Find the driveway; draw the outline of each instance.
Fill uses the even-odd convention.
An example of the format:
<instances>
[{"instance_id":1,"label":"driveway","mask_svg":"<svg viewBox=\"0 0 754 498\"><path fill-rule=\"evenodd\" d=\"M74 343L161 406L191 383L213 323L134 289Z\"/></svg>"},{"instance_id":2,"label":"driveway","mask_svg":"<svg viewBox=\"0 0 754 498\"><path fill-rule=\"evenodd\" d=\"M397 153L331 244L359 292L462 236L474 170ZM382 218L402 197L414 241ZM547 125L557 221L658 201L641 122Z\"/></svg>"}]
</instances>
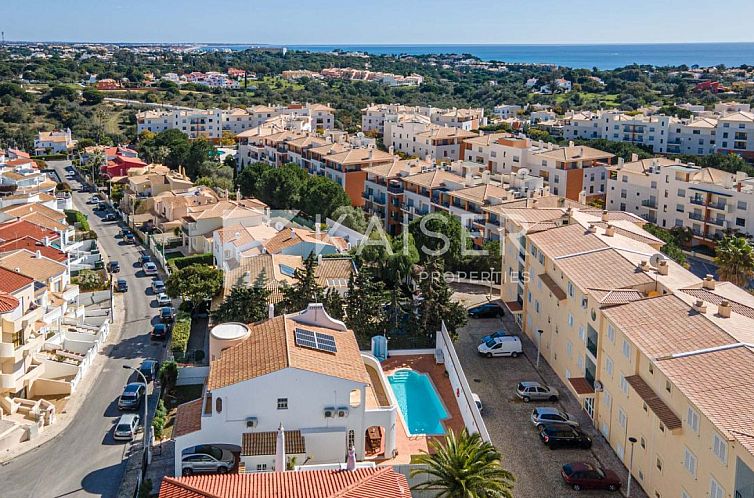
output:
<instances>
[{"instance_id":1,"label":"driveway","mask_svg":"<svg viewBox=\"0 0 754 498\"><path fill-rule=\"evenodd\" d=\"M523 498L538 497L615 497L620 495L604 491L586 491L576 492L565 486L560 475L561 465L575 461L599 462L620 474L625 488L627 473L623 465L589 420L587 414L579 408L579 404L544 361L540 365L541 375L535 367L536 347L523 337L525 355L515 358L480 358L475 350L481 337L504 326L511 333L520 335L518 328L507 315L505 320L495 319L470 319L466 327L460 331L459 338L455 346L466 375L472 388L480 397L484 406L483 417L494 444L502 453L504 467L513 472L516 477L514 496ZM557 406L577 418L583 428L593 439L592 450L574 449L549 450L543 445L530 419L532 408L540 406ZM523 403L515 394L515 386L521 380L532 380L546 383L558 389L562 399L558 403L544 402ZM646 497L638 487L632 484L632 497Z\"/></svg>"},{"instance_id":2,"label":"driveway","mask_svg":"<svg viewBox=\"0 0 754 498\"><path fill-rule=\"evenodd\" d=\"M99 496L111 497L117 494L124 468L122 461L129 445L115 442L111 437L112 427L120 414L117 408L117 400L122 388L129 381L130 373L122 368L123 365L138 366L144 358L162 358L165 344L149 342L150 319L154 313L145 294L152 280L143 276L136 264L139 255L138 246L120 244L118 222L103 222L86 203L91 194L74 192L73 196L75 207L87 215L92 229L97 232L104 257L120 261L121 271L118 275L128 281L129 291L116 299L123 299L120 309L125 309L124 324L119 337L115 337L115 344L104 349L100 354L105 356L105 364L75 417L64 431L48 442L12 460L0 468L0 495L4 498ZM49 161L49 165L57 170L60 176L64 176L65 161ZM71 185L76 188L79 184L72 180Z\"/></svg>"}]
</instances>

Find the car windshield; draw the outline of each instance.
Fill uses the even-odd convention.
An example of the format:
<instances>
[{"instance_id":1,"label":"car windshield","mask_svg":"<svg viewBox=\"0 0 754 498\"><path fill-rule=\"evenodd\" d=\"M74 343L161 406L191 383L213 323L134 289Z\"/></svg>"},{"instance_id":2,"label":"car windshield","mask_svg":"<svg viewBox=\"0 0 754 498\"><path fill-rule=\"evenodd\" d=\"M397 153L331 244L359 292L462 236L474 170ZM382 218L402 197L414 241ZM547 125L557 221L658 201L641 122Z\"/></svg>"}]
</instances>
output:
<instances>
[{"instance_id":1,"label":"car windshield","mask_svg":"<svg viewBox=\"0 0 754 498\"><path fill-rule=\"evenodd\" d=\"M605 475L602 469L597 468L595 469L594 470L595 474L597 475L599 479L604 479L605 477Z\"/></svg>"},{"instance_id":2,"label":"car windshield","mask_svg":"<svg viewBox=\"0 0 754 498\"><path fill-rule=\"evenodd\" d=\"M163 332L165 328L165 326L161 324L157 324L156 326L155 324L154 330L157 332Z\"/></svg>"},{"instance_id":3,"label":"car windshield","mask_svg":"<svg viewBox=\"0 0 754 498\"><path fill-rule=\"evenodd\" d=\"M130 432L131 430L131 426L128 424L118 424L116 428L116 431L121 432Z\"/></svg>"},{"instance_id":4,"label":"car windshield","mask_svg":"<svg viewBox=\"0 0 754 498\"><path fill-rule=\"evenodd\" d=\"M128 400L136 398L136 394L132 392L125 392L121 395L121 399Z\"/></svg>"},{"instance_id":5,"label":"car windshield","mask_svg":"<svg viewBox=\"0 0 754 498\"><path fill-rule=\"evenodd\" d=\"M496 345L496 341L493 339L488 339L485 343L488 348L491 348L495 346Z\"/></svg>"}]
</instances>

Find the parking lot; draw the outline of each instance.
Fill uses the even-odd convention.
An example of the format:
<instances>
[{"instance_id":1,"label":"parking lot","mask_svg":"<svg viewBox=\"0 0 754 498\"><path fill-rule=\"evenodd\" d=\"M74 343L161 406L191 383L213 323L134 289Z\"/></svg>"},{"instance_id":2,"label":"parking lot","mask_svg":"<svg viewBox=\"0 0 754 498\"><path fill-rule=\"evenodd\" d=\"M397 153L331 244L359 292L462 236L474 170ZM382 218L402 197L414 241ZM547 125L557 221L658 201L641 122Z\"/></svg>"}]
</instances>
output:
<instances>
[{"instance_id":1,"label":"parking lot","mask_svg":"<svg viewBox=\"0 0 754 498\"><path fill-rule=\"evenodd\" d=\"M581 408L579 404L544 361L540 365L540 372L535 368L536 347L522 336L524 355L517 358L500 357L487 359L478 355L477 346L483 336L504 327L512 334L520 335L519 329L507 314L505 319L471 319L461 332L456 347L461 362L472 389L480 396L484 406L483 416L493 442L503 455L503 465L516 476L514 496L519 497L575 497L579 496L600 497L621 496L607 491L574 491L564 484L560 475L560 468L566 463L578 461L597 463L618 473L622 480L621 492L625 492L627 473L626 469ZM530 419L531 411L537 406L558 407L577 419L583 429L593 440L592 449L563 449L551 450L545 447ZM537 402L525 403L516 396L515 389L518 382L525 380L542 382L558 389L561 396L558 402ZM646 497L637 484L632 484L631 497Z\"/></svg>"}]
</instances>

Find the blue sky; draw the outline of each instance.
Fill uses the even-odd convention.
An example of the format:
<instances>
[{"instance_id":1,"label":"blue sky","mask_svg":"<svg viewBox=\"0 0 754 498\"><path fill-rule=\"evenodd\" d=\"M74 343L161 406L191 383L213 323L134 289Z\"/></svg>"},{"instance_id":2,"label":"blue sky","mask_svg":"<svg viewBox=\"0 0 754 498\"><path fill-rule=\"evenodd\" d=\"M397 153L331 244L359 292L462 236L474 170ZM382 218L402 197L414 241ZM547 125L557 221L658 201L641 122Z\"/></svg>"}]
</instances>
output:
<instances>
[{"instance_id":1,"label":"blue sky","mask_svg":"<svg viewBox=\"0 0 754 498\"><path fill-rule=\"evenodd\" d=\"M204 42L298 44L386 44L635 43L730 41L754 41L750 23L754 15L754 2L750 0L635 0L450 0L74 0L1 0L0 26L7 40L112 41L123 42Z\"/></svg>"}]
</instances>

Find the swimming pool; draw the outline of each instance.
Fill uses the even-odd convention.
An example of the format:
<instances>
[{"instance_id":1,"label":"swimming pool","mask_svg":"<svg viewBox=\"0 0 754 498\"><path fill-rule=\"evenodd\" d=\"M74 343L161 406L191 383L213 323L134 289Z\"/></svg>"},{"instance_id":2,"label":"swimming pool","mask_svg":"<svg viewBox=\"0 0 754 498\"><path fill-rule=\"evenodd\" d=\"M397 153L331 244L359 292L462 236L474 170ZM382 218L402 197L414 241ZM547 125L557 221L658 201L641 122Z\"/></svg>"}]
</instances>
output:
<instances>
[{"instance_id":1,"label":"swimming pool","mask_svg":"<svg viewBox=\"0 0 754 498\"><path fill-rule=\"evenodd\" d=\"M441 421L448 418L448 414L428 375L408 369L399 369L387 377L399 406L403 420L410 435L441 435L446 434Z\"/></svg>"}]
</instances>

